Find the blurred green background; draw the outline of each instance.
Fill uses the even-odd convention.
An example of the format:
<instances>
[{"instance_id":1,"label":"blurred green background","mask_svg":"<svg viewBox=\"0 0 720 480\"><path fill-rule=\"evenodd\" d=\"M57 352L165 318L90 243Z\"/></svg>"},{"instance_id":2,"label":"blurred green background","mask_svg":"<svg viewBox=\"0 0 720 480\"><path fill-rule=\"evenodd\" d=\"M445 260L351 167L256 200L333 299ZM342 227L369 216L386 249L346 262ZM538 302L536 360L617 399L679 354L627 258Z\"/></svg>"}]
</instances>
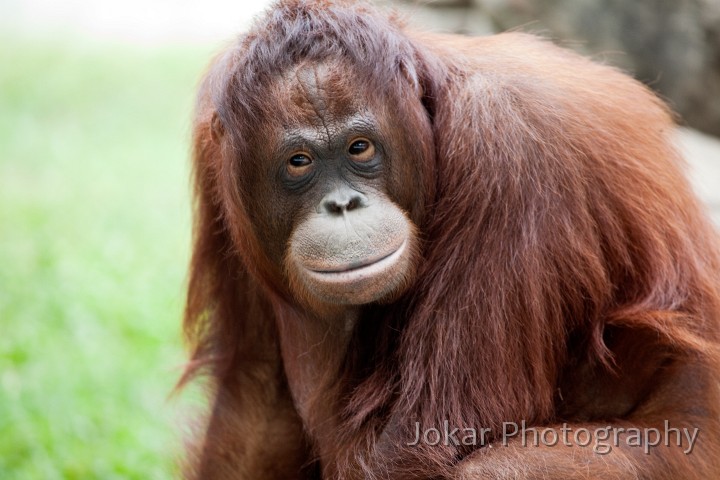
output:
<instances>
[{"instance_id":1,"label":"blurred green background","mask_svg":"<svg viewBox=\"0 0 720 480\"><path fill-rule=\"evenodd\" d=\"M55 43L5 36L0 41L0 479L176 478L175 460L180 446L181 401L168 398L184 361L179 326L190 235L187 141L195 84L211 52L211 48L147 47L88 43L79 38Z\"/></svg>"}]
</instances>

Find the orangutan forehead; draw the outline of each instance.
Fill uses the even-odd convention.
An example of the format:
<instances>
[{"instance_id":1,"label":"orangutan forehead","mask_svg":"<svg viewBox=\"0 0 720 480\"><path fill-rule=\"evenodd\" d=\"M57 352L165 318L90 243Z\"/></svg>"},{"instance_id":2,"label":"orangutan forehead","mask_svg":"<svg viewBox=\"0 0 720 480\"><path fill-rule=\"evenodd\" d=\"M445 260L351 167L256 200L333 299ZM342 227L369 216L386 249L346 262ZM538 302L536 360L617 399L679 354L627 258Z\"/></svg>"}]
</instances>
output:
<instances>
[{"instance_id":1,"label":"orangutan forehead","mask_svg":"<svg viewBox=\"0 0 720 480\"><path fill-rule=\"evenodd\" d=\"M281 80L282 88L286 93L288 101L286 105L290 119L312 124L338 120L347 115L363 110L366 106L359 104L357 93L361 87L359 79L353 75L352 70L339 63L304 63L288 71Z\"/></svg>"}]
</instances>

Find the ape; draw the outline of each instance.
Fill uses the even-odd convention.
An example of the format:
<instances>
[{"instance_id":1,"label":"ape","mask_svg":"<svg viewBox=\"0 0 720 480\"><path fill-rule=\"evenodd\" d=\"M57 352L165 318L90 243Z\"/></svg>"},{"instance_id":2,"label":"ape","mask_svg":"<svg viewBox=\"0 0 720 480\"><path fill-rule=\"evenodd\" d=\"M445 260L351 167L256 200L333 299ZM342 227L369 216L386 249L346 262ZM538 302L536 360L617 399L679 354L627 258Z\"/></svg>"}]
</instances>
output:
<instances>
[{"instance_id":1,"label":"ape","mask_svg":"<svg viewBox=\"0 0 720 480\"><path fill-rule=\"evenodd\" d=\"M186 477L204 479L472 479L620 479L707 479L720 477L720 395L719 386L720 262L717 239L682 174L682 162L671 143L673 120L664 105L640 84L609 67L596 64L532 36L513 33L480 39L412 32L367 6L324 1L282 0L215 61L201 86L194 127L195 231L185 322L192 358L182 383L199 374L212 379L212 407L204 436L191 451ZM588 446L587 436L608 427L610 452ZM515 433L509 424L542 432L541 440ZM659 432L663 442L635 432Z\"/></svg>"}]
</instances>

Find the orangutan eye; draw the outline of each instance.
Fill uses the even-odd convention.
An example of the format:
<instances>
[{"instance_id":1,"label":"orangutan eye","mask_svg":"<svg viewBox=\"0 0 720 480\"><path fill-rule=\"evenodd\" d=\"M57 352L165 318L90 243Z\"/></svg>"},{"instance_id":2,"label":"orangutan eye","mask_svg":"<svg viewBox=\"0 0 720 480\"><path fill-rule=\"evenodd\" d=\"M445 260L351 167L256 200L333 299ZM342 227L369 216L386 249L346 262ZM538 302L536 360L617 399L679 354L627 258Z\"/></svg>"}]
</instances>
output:
<instances>
[{"instance_id":1,"label":"orangutan eye","mask_svg":"<svg viewBox=\"0 0 720 480\"><path fill-rule=\"evenodd\" d=\"M311 159L308 154L302 153L298 153L293 155L289 159L287 168L289 173L294 176L298 176L302 175L307 172L307 171L313 163Z\"/></svg>"},{"instance_id":2,"label":"orangutan eye","mask_svg":"<svg viewBox=\"0 0 720 480\"><path fill-rule=\"evenodd\" d=\"M348 148L348 152L355 161L365 161L369 160L373 157L375 153L375 149L373 143L369 140L364 138L360 138L353 141Z\"/></svg>"},{"instance_id":3,"label":"orangutan eye","mask_svg":"<svg viewBox=\"0 0 720 480\"><path fill-rule=\"evenodd\" d=\"M307 155L303 154L296 154L290 158L289 163L292 167L303 167L308 165L312 163L311 159Z\"/></svg>"}]
</instances>

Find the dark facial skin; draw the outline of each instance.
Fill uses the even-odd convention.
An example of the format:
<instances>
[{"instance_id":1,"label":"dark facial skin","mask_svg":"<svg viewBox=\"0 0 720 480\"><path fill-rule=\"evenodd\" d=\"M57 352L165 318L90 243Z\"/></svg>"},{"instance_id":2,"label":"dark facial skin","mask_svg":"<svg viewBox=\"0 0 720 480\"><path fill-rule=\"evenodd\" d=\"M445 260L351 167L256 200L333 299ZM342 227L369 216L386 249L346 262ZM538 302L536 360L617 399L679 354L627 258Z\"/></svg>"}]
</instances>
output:
<instances>
[{"instance_id":1,"label":"dark facial skin","mask_svg":"<svg viewBox=\"0 0 720 480\"><path fill-rule=\"evenodd\" d=\"M406 213L416 206L398 202L388 190L388 178L394 167L392 163L401 161L407 146L398 145L398 135L385 135L373 112L377 108L355 95L351 74L340 66L302 65L283 77L275 87L279 105L283 105L282 121L257 129L262 132L273 131L271 138L258 138L255 143L257 156L247 163L241 182L255 204L250 207L258 236L273 263L284 272L296 297L311 304L358 305L393 298L407 286L415 271L416 227ZM268 197L269 193L274 200L270 202L255 202Z\"/></svg>"}]
</instances>

